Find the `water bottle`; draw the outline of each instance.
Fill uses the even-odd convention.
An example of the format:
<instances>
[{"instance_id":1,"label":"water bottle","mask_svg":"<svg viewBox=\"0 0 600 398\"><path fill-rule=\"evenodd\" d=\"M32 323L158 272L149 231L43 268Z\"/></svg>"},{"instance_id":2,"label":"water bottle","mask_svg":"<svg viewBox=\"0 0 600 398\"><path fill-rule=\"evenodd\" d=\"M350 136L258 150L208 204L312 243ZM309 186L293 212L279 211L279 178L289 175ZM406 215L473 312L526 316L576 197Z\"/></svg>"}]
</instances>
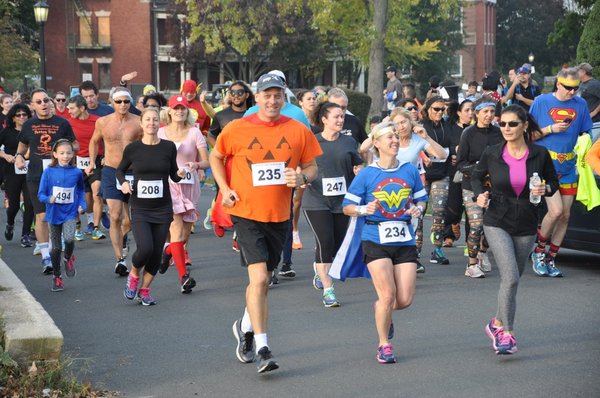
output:
<instances>
[{"instance_id":1,"label":"water bottle","mask_svg":"<svg viewBox=\"0 0 600 398\"><path fill-rule=\"evenodd\" d=\"M534 172L532 177L531 177L529 182L530 194L530 201L531 203L536 205L540 203L541 201L541 196L533 194L532 190L533 188L541 183L541 180L537 172Z\"/></svg>"}]
</instances>

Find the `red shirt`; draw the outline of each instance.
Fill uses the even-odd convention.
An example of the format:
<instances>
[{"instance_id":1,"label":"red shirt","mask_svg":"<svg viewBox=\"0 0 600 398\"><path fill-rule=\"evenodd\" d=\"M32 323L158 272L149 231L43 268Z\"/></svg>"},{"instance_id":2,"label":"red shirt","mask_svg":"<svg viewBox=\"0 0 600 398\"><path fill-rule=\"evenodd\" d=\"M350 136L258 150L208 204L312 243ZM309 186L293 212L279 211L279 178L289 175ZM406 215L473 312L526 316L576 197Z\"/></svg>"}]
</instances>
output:
<instances>
[{"instance_id":1,"label":"red shirt","mask_svg":"<svg viewBox=\"0 0 600 398\"><path fill-rule=\"evenodd\" d=\"M80 146L80 149L77 155L83 157L89 157L89 145L90 141L95 129L96 120L98 120L100 116L89 114L88 118L84 120L80 119L74 119L69 116L68 120L72 127L74 133ZM97 152L98 156L103 154L103 149L101 145L98 145Z\"/></svg>"},{"instance_id":2,"label":"red shirt","mask_svg":"<svg viewBox=\"0 0 600 398\"><path fill-rule=\"evenodd\" d=\"M70 113L69 115L68 109L69 108L65 107L65 110L61 112L56 106L55 110L55 114L60 117L64 118L68 120L70 117Z\"/></svg>"},{"instance_id":3,"label":"red shirt","mask_svg":"<svg viewBox=\"0 0 600 398\"><path fill-rule=\"evenodd\" d=\"M198 114L197 123L199 128L204 135L206 135L210 127L211 121L209 117L206 113L198 99L194 99L193 101L189 102L189 107L195 110Z\"/></svg>"}]
</instances>

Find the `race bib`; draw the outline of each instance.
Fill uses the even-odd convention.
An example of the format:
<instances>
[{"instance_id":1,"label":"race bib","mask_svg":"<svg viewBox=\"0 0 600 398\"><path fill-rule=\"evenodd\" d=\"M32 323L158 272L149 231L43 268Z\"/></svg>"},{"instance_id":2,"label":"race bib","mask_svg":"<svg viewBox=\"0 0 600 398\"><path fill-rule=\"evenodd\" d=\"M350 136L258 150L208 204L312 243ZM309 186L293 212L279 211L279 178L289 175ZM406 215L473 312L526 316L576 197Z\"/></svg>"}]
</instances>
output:
<instances>
[{"instance_id":1,"label":"race bib","mask_svg":"<svg viewBox=\"0 0 600 398\"><path fill-rule=\"evenodd\" d=\"M125 174L125 178L129 183L130 187L133 187L134 181L134 176L131 174ZM122 185L120 183L117 178L116 180L116 188L117 190L121 190Z\"/></svg>"},{"instance_id":2,"label":"race bib","mask_svg":"<svg viewBox=\"0 0 600 398\"><path fill-rule=\"evenodd\" d=\"M444 159L439 159L438 157L431 155L430 158L432 162L441 163L446 162L450 152L450 149L446 147L444 148L443 148L446 154L446 158Z\"/></svg>"},{"instance_id":3,"label":"race bib","mask_svg":"<svg viewBox=\"0 0 600 398\"><path fill-rule=\"evenodd\" d=\"M90 158L88 157L83 157L77 156L76 159L76 164L78 169L82 169L83 170L87 169L88 166L89 168L90 162Z\"/></svg>"},{"instance_id":4,"label":"race bib","mask_svg":"<svg viewBox=\"0 0 600 398\"><path fill-rule=\"evenodd\" d=\"M163 198L163 180L139 180L137 186L137 198L148 199Z\"/></svg>"},{"instance_id":5,"label":"race bib","mask_svg":"<svg viewBox=\"0 0 600 398\"><path fill-rule=\"evenodd\" d=\"M382 222L378 224L379 231L379 235L380 243L391 243L406 242L412 240L412 236L410 232L409 228L406 222L400 221L391 221L387 222Z\"/></svg>"},{"instance_id":6,"label":"race bib","mask_svg":"<svg viewBox=\"0 0 600 398\"><path fill-rule=\"evenodd\" d=\"M52 160L53 159L42 159L42 169L45 170L50 164Z\"/></svg>"},{"instance_id":7,"label":"race bib","mask_svg":"<svg viewBox=\"0 0 600 398\"><path fill-rule=\"evenodd\" d=\"M194 172L190 171L189 167L186 166L181 169L185 170L185 174L181 180L180 179L179 184L194 184L195 180L194 179Z\"/></svg>"},{"instance_id":8,"label":"race bib","mask_svg":"<svg viewBox=\"0 0 600 398\"><path fill-rule=\"evenodd\" d=\"M75 187L67 188L54 186L53 189L52 194L55 198L54 203L61 204L69 204L74 202L74 193Z\"/></svg>"},{"instance_id":9,"label":"race bib","mask_svg":"<svg viewBox=\"0 0 600 398\"><path fill-rule=\"evenodd\" d=\"M28 170L29 162L31 161L27 160L25 162L25 167L22 169L20 169L15 165L14 164L15 174L22 175L27 174Z\"/></svg>"},{"instance_id":10,"label":"race bib","mask_svg":"<svg viewBox=\"0 0 600 398\"><path fill-rule=\"evenodd\" d=\"M341 176L342 177L323 178L322 180L323 196L336 196L345 195L347 192L345 177Z\"/></svg>"},{"instance_id":11,"label":"race bib","mask_svg":"<svg viewBox=\"0 0 600 398\"><path fill-rule=\"evenodd\" d=\"M284 162L271 162L265 163L252 164L252 170L253 186L285 185L284 172Z\"/></svg>"}]
</instances>

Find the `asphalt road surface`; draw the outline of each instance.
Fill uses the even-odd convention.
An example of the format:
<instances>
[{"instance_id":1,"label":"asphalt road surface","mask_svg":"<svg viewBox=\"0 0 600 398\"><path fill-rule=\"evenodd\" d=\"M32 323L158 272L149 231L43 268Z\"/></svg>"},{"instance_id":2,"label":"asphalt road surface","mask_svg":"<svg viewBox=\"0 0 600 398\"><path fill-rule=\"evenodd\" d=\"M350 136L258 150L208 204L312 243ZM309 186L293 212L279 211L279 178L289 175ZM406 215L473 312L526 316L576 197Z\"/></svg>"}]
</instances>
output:
<instances>
[{"instance_id":1,"label":"asphalt road surface","mask_svg":"<svg viewBox=\"0 0 600 398\"><path fill-rule=\"evenodd\" d=\"M409 309L395 313L396 336L393 341L398 364L379 365L375 358L377 341L372 310L375 293L369 280L357 279L335 284L341 308L323 309L320 294L311 286L314 243L304 219L299 226L305 249L294 252L293 261L298 275L270 289L269 343L281 369L259 376L254 364L240 364L236 358L231 323L242 315L247 275L240 266L239 255L231 250L231 232L219 240L199 223L189 245L193 265L192 274L199 283L191 295L181 295L176 271L172 269L156 278L151 290L159 305L148 308L123 299L124 279L113 274L114 260L109 240L93 241L88 237L75 245L77 276L73 279L65 278L65 292L51 293L51 277L42 275L40 259L19 246L18 239L4 243L3 258L57 323L65 338L64 353L74 360L73 369L82 381L91 381L95 387L119 391L123 397L397 397L600 397L600 324L598 307L600 300L600 255L563 250L557 260L566 277L555 279L536 277L528 266L520 284L515 331L519 352L511 356L496 356L483 327L495 313L499 277L495 269L482 280L463 277L466 260L461 247L446 249L451 265L428 264L429 242L424 246L423 259L428 272L419 276L414 304ZM213 191L204 187L201 208L203 214ZM3 211L0 220L3 229L5 218Z\"/></svg>"}]
</instances>

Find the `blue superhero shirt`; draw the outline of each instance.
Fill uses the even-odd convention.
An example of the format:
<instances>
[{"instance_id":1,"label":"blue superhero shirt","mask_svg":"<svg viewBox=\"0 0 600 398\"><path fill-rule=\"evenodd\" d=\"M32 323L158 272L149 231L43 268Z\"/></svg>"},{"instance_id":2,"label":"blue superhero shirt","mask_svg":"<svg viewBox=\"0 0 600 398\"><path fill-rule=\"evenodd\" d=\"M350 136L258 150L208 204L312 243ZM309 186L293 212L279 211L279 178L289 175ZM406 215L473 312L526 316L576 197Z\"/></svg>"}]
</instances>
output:
<instances>
[{"instance_id":1,"label":"blue superhero shirt","mask_svg":"<svg viewBox=\"0 0 600 398\"><path fill-rule=\"evenodd\" d=\"M343 202L343 207L351 204L363 205L377 199L378 205L375 213L366 217L366 224L363 229L361 239L377 243L392 246L415 246L415 234L411 224L411 216L405 213L412 203L427 201L427 195L423 185L417 168L409 163L400 163L396 168L386 169L380 168L376 162L365 168L356 176L348 189ZM406 225L406 230L410 235L407 240L400 242L382 242L382 237L386 237L379 224L390 221L403 221ZM392 235L399 230L392 228L388 232Z\"/></svg>"}]
</instances>

